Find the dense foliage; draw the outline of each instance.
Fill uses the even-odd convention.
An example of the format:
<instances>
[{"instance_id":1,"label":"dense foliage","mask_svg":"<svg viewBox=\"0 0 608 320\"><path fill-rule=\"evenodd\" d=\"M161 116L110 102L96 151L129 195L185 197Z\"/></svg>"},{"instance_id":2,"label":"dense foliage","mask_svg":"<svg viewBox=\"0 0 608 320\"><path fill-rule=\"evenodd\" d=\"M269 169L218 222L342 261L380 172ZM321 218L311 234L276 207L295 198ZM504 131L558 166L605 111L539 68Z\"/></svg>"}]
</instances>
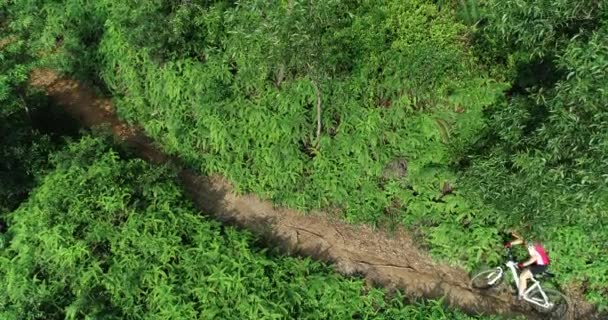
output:
<instances>
[{"instance_id":1,"label":"dense foliage","mask_svg":"<svg viewBox=\"0 0 608 320\"><path fill-rule=\"evenodd\" d=\"M51 115L52 106L41 96L31 92L26 89L27 74L32 60L25 52L25 43L22 39L18 39L9 33L5 25L0 24L0 31L3 36L0 39L0 176L0 232L4 230L3 215L13 210L26 198L29 191L35 184L35 177L47 168L47 154L57 147L60 141L52 141L43 122L47 122L50 118L42 119Z\"/></svg>"},{"instance_id":2,"label":"dense foliage","mask_svg":"<svg viewBox=\"0 0 608 320\"><path fill-rule=\"evenodd\" d=\"M180 189L170 178L168 170L151 166L140 160L120 160L119 155L98 139L86 138L53 156L54 170L47 175L26 203L10 215L11 229L0 246L0 319L286 319L473 319L460 313L445 310L439 301L405 305L401 296L388 297L379 289L365 290L361 280L344 278L330 271L328 267L310 260L285 257L257 248L253 236L202 218L183 197Z\"/></svg>"},{"instance_id":3,"label":"dense foliage","mask_svg":"<svg viewBox=\"0 0 608 320\"><path fill-rule=\"evenodd\" d=\"M27 39L28 51L42 63L75 75L113 94L120 116L143 127L168 152L178 155L204 173L220 173L232 180L240 191L252 191L281 204L305 210L325 207L351 221L384 226L403 225L421 234L420 241L442 260L469 266L499 262L499 231L511 227L546 242L561 281L582 283L588 298L605 309L608 305L608 233L602 231L608 222L608 111L606 105L608 60L607 13L605 1L534 0L530 1L469 0L465 1L395 0L261 1L159 1L3 0L9 30Z\"/></svg>"},{"instance_id":4,"label":"dense foliage","mask_svg":"<svg viewBox=\"0 0 608 320\"><path fill-rule=\"evenodd\" d=\"M487 109L487 126L468 156L470 165L465 172L465 180L470 189L475 190L485 201L504 213L508 225L521 226L538 238L552 244L553 253L557 259L555 270L586 283L588 290L588 298L606 307L608 294L608 234L604 230L608 222L608 109L605 102L608 97L608 18L605 2L599 1L489 1L487 27L481 30L480 39L494 38L494 42L480 41L480 45L496 55L488 55L489 62L511 64L506 75L514 85L504 100Z\"/></svg>"},{"instance_id":5,"label":"dense foliage","mask_svg":"<svg viewBox=\"0 0 608 320\"><path fill-rule=\"evenodd\" d=\"M23 196L32 180L21 164L29 160L39 159L35 154L34 148L22 144L30 139L30 133L26 124L27 116L25 109L25 103L19 100L18 93L14 90L18 83L27 79L27 75L13 67L14 58L11 53L15 51L14 45L5 40L0 43L0 102L3 106L0 110L0 142L3 146L0 150L0 180L2 184L0 191L0 215L13 209ZM11 143L13 140L19 144Z\"/></svg>"}]
</instances>

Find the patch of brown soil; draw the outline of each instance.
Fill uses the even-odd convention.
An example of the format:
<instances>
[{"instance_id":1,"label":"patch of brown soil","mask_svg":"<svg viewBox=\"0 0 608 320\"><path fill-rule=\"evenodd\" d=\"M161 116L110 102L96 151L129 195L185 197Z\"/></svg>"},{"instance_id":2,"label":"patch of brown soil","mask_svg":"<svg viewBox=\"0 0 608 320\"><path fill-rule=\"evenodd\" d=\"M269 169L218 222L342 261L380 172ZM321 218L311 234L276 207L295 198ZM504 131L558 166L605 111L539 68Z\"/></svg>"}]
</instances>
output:
<instances>
[{"instance_id":1,"label":"patch of brown soil","mask_svg":"<svg viewBox=\"0 0 608 320\"><path fill-rule=\"evenodd\" d=\"M9 44L16 40L16 37L14 36L7 36L7 37L0 39L0 50L2 49Z\"/></svg>"},{"instance_id":2,"label":"patch of brown soil","mask_svg":"<svg viewBox=\"0 0 608 320\"><path fill-rule=\"evenodd\" d=\"M282 208L276 208L269 202L261 200L253 195L238 196L233 192L230 183L220 177L205 177L186 168L179 172L179 178L185 189L200 210L226 223L250 230L261 236L272 245L280 246L287 254L303 255L334 264L336 270L346 275L364 275L368 283L383 286L389 289L400 289L409 297L437 298L444 297L447 304L470 313L479 313L511 315L525 315L529 318L537 318L529 308L515 302L507 290L499 291L480 292L470 289L468 275L464 270L434 263L426 253L420 251L404 231L398 231L391 236L364 226L353 226L331 219L328 214L319 212L308 215ZM118 120L109 100L96 97L93 91L70 79L61 77L51 70L36 70L31 76L31 85L42 89L87 127L107 126L118 140L134 150L140 157L157 164L170 162L179 165L179 161L164 154L138 129L130 127ZM593 312L585 315L570 316L579 319L591 319Z\"/></svg>"}]
</instances>

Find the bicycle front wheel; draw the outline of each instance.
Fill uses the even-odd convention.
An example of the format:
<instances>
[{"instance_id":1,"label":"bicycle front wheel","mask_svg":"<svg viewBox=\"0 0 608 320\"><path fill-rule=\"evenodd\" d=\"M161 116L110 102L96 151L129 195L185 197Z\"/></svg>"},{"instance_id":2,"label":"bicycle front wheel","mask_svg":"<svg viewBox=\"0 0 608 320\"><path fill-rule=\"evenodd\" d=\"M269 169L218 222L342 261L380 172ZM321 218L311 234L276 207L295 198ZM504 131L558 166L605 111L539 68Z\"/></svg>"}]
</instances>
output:
<instances>
[{"instance_id":1,"label":"bicycle front wheel","mask_svg":"<svg viewBox=\"0 0 608 320\"><path fill-rule=\"evenodd\" d=\"M544 293L546 294L549 306L548 307L544 307L533 304L534 309L540 313L550 315L550 319L561 319L566 316L569 308L569 302L567 297L559 291L555 289L551 288L543 288ZM540 297L540 293L538 292L534 294Z\"/></svg>"},{"instance_id":2,"label":"bicycle front wheel","mask_svg":"<svg viewBox=\"0 0 608 320\"><path fill-rule=\"evenodd\" d=\"M470 282L472 287L476 289L489 289L498 286L502 282L503 278L503 271L499 268L494 268L492 269L486 269L478 272L473 275Z\"/></svg>"}]
</instances>

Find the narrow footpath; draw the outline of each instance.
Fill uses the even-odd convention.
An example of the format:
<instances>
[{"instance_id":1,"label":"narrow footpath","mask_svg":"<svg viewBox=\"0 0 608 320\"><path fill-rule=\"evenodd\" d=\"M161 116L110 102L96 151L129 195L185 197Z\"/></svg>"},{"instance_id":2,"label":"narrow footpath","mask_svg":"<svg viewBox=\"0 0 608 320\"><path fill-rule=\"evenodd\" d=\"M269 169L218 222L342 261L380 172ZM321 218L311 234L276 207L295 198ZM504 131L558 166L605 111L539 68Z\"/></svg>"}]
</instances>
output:
<instances>
[{"instance_id":1,"label":"narrow footpath","mask_svg":"<svg viewBox=\"0 0 608 320\"><path fill-rule=\"evenodd\" d=\"M345 275L363 275L369 285L381 285L388 289L400 289L410 298L444 298L447 304L471 314L500 314L506 316L524 315L530 319L542 319L526 306L517 303L506 289L482 293L470 288L468 273L461 269L434 263L428 254L420 251L406 234L402 232L390 235L362 226L352 226L336 220L321 212L305 215L297 211L274 207L270 202L261 200L253 195L237 195L233 192L229 182L218 176L206 177L181 165L179 159L165 154L141 130L123 123L117 118L110 100L97 97L94 91L69 78L61 76L52 70L41 69L33 72L30 79L31 85L42 90L69 113L86 127L110 131L118 141L141 158L156 164L170 164L180 168L179 179L187 193L201 211L222 222L252 231L274 246L279 246L287 254L308 256L332 264L337 271ZM599 319L592 307L578 298L569 309L578 311L569 315L569 319Z\"/></svg>"}]
</instances>

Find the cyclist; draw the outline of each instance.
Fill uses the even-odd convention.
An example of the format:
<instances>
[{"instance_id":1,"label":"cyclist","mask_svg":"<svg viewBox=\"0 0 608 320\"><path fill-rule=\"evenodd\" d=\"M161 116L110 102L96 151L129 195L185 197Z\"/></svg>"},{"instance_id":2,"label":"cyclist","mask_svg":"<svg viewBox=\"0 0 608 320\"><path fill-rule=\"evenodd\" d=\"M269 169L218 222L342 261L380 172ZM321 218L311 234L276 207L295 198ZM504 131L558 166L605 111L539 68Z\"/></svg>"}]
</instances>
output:
<instances>
[{"instance_id":1,"label":"cyclist","mask_svg":"<svg viewBox=\"0 0 608 320\"><path fill-rule=\"evenodd\" d=\"M518 263L518 267L521 271L519 278L519 286L518 299L522 299L527 286L527 280L531 278L535 275L543 274L547 269L550 262L547 252L539 242L526 242L523 238L514 233L512 234L516 239L504 244L508 248L514 245L522 244L527 246L530 257L527 261Z\"/></svg>"}]
</instances>

